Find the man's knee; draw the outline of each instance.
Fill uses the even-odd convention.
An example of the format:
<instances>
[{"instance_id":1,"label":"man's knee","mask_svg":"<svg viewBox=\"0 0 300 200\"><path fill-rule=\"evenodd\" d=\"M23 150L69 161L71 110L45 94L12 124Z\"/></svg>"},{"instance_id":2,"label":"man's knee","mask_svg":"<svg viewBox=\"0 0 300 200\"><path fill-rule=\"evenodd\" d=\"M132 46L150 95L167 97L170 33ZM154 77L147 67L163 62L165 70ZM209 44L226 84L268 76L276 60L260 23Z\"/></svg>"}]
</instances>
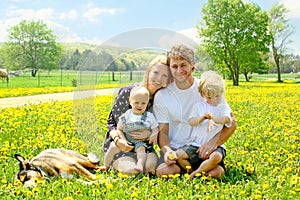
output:
<instances>
[{"instance_id":1,"label":"man's knee","mask_svg":"<svg viewBox=\"0 0 300 200\"><path fill-rule=\"evenodd\" d=\"M159 177L163 176L163 175L178 174L180 173L180 167L175 164L171 165L167 165L166 163L163 163L159 165L156 170L156 175Z\"/></svg>"}]
</instances>

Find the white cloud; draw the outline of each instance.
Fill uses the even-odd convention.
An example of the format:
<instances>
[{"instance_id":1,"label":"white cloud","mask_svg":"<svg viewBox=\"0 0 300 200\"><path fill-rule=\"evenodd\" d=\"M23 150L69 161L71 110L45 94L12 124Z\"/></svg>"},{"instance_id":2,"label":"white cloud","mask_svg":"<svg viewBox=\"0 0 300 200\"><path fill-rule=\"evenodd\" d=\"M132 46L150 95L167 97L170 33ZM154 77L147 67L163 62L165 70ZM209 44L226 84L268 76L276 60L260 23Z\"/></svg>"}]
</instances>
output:
<instances>
[{"instance_id":1,"label":"white cloud","mask_svg":"<svg viewBox=\"0 0 300 200\"><path fill-rule=\"evenodd\" d=\"M28 20L36 19L47 20L51 20L55 19L55 13L53 9L48 8L46 9L35 10L31 9L25 9L11 10L7 12L7 17L16 18L20 19L18 20L20 21L25 19Z\"/></svg>"},{"instance_id":2,"label":"white cloud","mask_svg":"<svg viewBox=\"0 0 300 200\"><path fill-rule=\"evenodd\" d=\"M55 23L51 21L47 23L49 29L53 30L54 34L58 37L57 40L59 42L67 42L65 43L72 42L81 42L82 39L75 33L70 30L69 28L64 26L60 24Z\"/></svg>"},{"instance_id":3,"label":"white cloud","mask_svg":"<svg viewBox=\"0 0 300 200\"><path fill-rule=\"evenodd\" d=\"M62 20L66 19L75 20L78 18L78 12L74 9L71 10L67 12L64 12L60 14L60 19L64 19Z\"/></svg>"},{"instance_id":4,"label":"white cloud","mask_svg":"<svg viewBox=\"0 0 300 200\"><path fill-rule=\"evenodd\" d=\"M0 33L0 42L4 42L7 41L8 32L7 31L9 28L18 24L23 20L40 20L44 21L51 30L53 30L54 34L58 36L58 41L69 42L80 42L81 38L75 33L71 31L68 27L62 25L54 22L59 18L60 19L76 19L77 17L77 13L74 9L64 13L59 14L54 11L54 10L49 8L47 9L41 9L37 10L29 9L19 9L15 10L13 7L6 12L6 20L0 21L0 30L5 30Z\"/></svg>"},{"instance_id":5,"label":"white cloud","mask_svg":"<svg viewBox=\"0 0 300 200\"><path fill-rule=\"evenodd\" d=\"M194 41L199 44L200 44L200 37L199 39L198 34L199 36L197 28L188 28L190 29L186 29L178 31L178 33L182 34L186 36Z\"/></svg>"},{"instance_id":6,"label":"white cloud","mask_svg":"<svg viewBox=\"0 0 300 200\"><path fill-rule=\"evenodd\" d=\"M296 19L300 19L300 1L292 0L280 0L280 2L278 2L284 4L286 8L290 11L288 14L289 17L292 18Z\"/></svg>"},{"instance_id":7,"label":"white cloud","mask_svg":"<svg viewBox=\"0 0 300 200\"><path fill-rule=\"evenodd\" d=\"M98 23L100 19L99 16L99 15L103 14L107 15L111 15L111 16L125 11L125 9L119 8L103 8L95 7L95 5L91 3L87 5L87 9L85 13L83 14L84 18L86 18L89 22L94 23Z\"/></svg>"}]
</instances>

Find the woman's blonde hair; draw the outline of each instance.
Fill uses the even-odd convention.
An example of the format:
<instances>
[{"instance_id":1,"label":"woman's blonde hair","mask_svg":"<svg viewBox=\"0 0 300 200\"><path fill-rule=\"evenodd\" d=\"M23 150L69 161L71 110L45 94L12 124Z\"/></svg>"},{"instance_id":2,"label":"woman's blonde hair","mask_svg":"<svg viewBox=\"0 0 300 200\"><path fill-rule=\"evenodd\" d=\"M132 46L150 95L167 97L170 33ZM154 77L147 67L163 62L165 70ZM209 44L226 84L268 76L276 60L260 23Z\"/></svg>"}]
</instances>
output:
<instances>
[{"instance_id":1,"label":"woman's blonde hair","mask_svg":"<svg viewBox=\"0 0 300 200\"><path fill-rule=\"evenodd\" d=\"M163 55L158 55L160 56L156 56L149 64L144 75L143 82L142 81L143 86L147 86L149 82L149 75L153 67L154 66L158 64L161 64L169 66L168 59L167 61L167 56ZM167 84L168 84L172 81L172 77L171 72L169 67L168 66L168 71L169 75Z\"/></svg>"},{"instance_id":2,"label":"woman's blonde hair","mask_svg":"<svg viewBox=\"0 0 300 200\"><path fill-rule=\"evenodd\" d=\"M225 83L221 76L216 72L212 71L205 71L201 76L200 82L199 85L198 90L202 97L205 96L212 97L223 94L225 91Z\"/></svg>"}]
</instances>

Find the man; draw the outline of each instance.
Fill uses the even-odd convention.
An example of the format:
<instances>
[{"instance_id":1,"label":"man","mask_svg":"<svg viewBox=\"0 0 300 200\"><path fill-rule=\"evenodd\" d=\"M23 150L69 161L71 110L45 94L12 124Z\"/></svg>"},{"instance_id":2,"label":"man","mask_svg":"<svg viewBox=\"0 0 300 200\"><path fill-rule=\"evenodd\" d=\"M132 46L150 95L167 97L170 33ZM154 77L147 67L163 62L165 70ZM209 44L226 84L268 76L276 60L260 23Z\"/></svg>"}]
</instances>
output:
<instances>
[{"instance_id":1,"label":"man","mask_svg":"<svg viewBox=\"0 0 300 200\"><path fill-rule=\"evenodd\" d=\"M177 157L175 151L179 148L187 144L191 144L192 140L192 131L194 127L190 126L188 122L188 117L193 105L202 100L201 99L198 90L198 86L199 80L192 76L192 72L195 70L194 55L193 50L184 45L174 45L168 55L170 63L170 67L174 80L168 87L157 92L154 101L154 112L159 124L159 130L158 143L161 149L161 155L156 172L157 176L181 173L181 169L176 161ZM205 144L202 144L200 148L199 154L203 160L208 159L211 153L219 146L227 141L236 128L235 118L232 118L232 125L230 128L224 127L222 131ZM216 178L221 177L225 172L225 167L222 159L222 161L218 166L207 173Z\"/></svg>"}]
</instances>

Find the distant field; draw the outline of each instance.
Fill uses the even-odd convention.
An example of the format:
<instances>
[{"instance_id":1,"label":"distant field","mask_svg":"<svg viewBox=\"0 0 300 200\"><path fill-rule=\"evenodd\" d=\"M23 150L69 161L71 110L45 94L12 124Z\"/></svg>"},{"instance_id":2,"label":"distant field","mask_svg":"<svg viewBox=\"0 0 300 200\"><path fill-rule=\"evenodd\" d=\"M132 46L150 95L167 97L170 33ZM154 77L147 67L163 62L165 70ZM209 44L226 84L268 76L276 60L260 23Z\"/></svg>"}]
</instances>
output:
<instances>
[{"instance_id":1,"label":"distant field","mask_svg":"<svg viewBox=\"0 0 300 200\"><path fill-rule=\"evenodd\" d=\"M63 92L70 92L74 90L74 86L82 86L91 89L113 88L122 86L130 83L141 82L143 78L144 73L143 71L123 72L106 72L84 71L56 70L49 73L46 71L41 71L36 77L32 77L30 71L23 73L9 79L9 83L0 80L0 98L32 95ZM262 74L264 75L253 74L251 77L250 82L257 81L265 81L276 82L277 78L277 74ZM300 74L294 73L296 74L282 74L282 80L286 82L300 82ZM246 82L244 76L240 75L240 83ZM194 76L199 78L202 72L196 71ZM232 81L226 79L227 85L232 85Z\"/></svg>"},{"instance_id":2,"label":"distant field","mask_svg":"<svg viewBox=\"0 0 300 200\"><path fill-rule=\"evenodd\" d=\"M114 78L113 76L113 72L109 72L101 71L103 72L89 71L83 71L61 70L56 70L49 73L46 71L42 71L38 73L36 77L32 77L30 71L25 72L21 73L17 76L11 77L10 76L8 85L5 81L0 81L0 88L23 88L46 87L54 87L69 86L73 86L73 81L76 80L78 85L83 85L90 84L88 85L109 84L126 83L131 81L138 82L142 80L144 72L142 71L133 71L131 77L129 72L114 72Z\"/></svg>"}]
</instances>

